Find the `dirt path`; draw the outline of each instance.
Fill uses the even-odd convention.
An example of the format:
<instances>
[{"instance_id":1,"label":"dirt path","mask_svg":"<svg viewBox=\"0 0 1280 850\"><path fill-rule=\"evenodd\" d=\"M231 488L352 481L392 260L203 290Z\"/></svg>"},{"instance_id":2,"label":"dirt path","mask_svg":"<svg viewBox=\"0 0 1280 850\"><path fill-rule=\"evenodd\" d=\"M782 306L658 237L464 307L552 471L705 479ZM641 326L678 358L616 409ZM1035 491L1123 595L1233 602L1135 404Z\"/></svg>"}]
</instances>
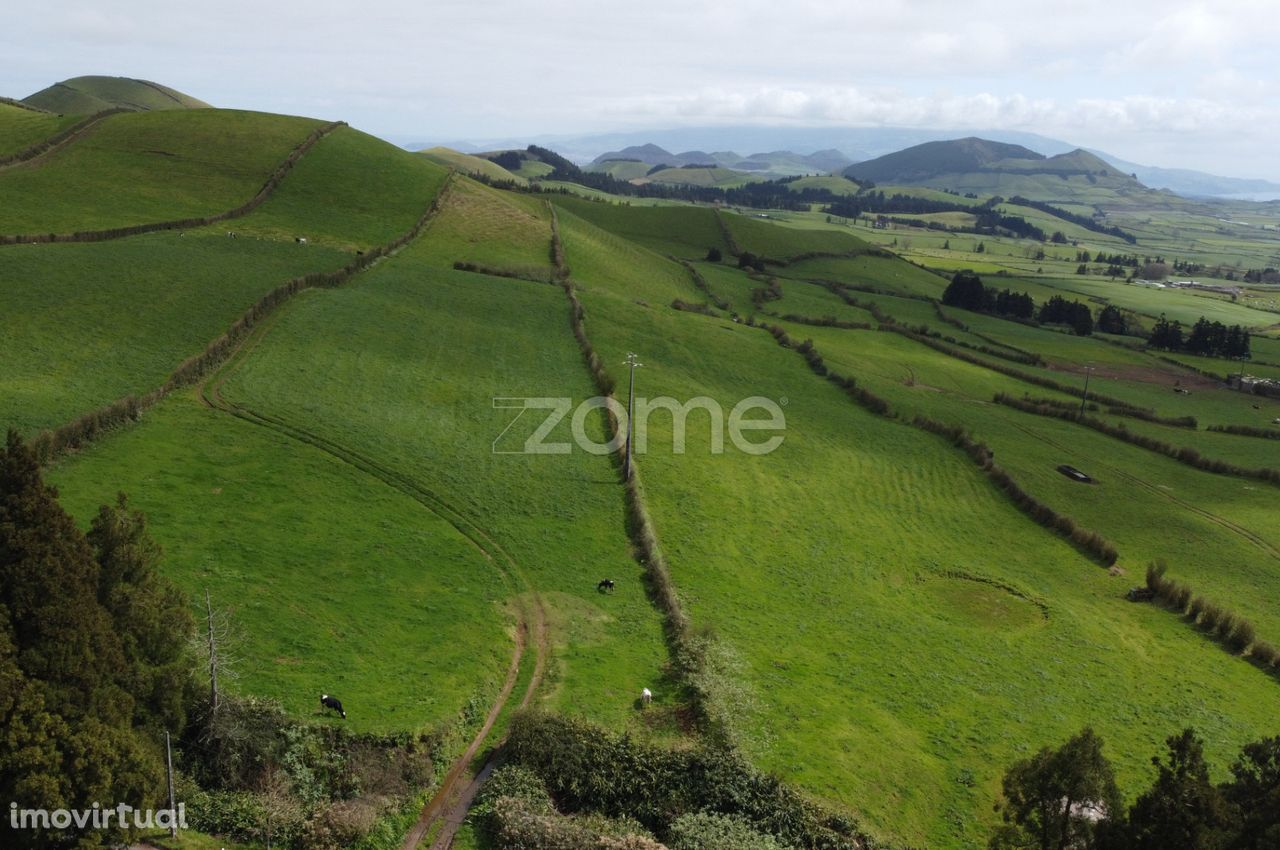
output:
<instances>
[{"instance_id":1,"label":"dirt path","mask_svg":"<svg viewBox=\"0 0 1280 850\"><path fill-rule=\"evenodd\" d=\"M402 843L403 850L413 850L442 815L446 820L439 846L448 847L477 792L496 765L496 755L490 758L475 778L467 779L467 772L511 697L530 643L534 652L534 669L519 706L526 707L543 679L551 648L545 603L513 557L483 529L411 477L383 465L362 453L277 417L258 412L224 398L221 391L230 376L276 324L285 308L275 311L246 337L220 368L199 384L197 396L202 404L258 426L265 427L324 452L376 478L409 496L462 534L497 570L525 591L518 599L519 614L515 632L513 655L504 682L483 723L463 754L453 764Z\"/></svg>"},{"instance_id":2,"label":"dirt path","mask_svg":"<svg viewBox=\"0 0 1280 850\"><path fill-rule=\"evenodd\" d=\"M1280 560L1280 549L1250 530L1193 503L1184 500L1158 486L1102 461L1101 466L1128 482L1138 486L1151 493L1162 497L1195 514L1241 537L1274 559ZM1075 454L1072 450L1021 424L1013 423L1018 429L1040 441L1056 448L1070 455Z\"/></svg>"}]
</instances>

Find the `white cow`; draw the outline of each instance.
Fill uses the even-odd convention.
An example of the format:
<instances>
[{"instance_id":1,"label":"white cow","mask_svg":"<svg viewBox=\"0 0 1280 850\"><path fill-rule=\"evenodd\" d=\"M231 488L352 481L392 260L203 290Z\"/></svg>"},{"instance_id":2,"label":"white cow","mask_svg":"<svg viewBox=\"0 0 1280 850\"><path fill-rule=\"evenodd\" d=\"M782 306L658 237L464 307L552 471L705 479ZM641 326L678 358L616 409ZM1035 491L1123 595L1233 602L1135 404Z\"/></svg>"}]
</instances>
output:
<instances>
[{"instance_id":1,"label":"white cow","mask_svg":"<svg viewBox=\"0 0 1280 850\"><path fill-rule=\"evenodd\" d=\"M641 698L642 705L647 707L651 703L653 695L649 688L646 687L642 689Z\"/></svg>"}]
</instances>

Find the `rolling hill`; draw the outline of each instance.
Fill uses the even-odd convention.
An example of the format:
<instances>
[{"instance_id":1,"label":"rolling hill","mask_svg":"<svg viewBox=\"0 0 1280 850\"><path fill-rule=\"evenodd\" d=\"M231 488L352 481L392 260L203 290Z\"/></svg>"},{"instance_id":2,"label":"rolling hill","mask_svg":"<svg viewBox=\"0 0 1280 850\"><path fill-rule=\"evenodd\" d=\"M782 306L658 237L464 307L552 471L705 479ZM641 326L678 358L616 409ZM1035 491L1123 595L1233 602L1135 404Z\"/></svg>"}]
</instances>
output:
<instances>
[{"instance_id":1,"label":"rolling hill","mask_svg":"<svg viewBox=\"0 0 1280 850\"><path fill-rule=\"evenodd\" d=\"M720 759L695 780L764 847L983 847L992 833L1005 769L1089 726L1099 731L1130 799L1150 780L1150 759L1166 737L1193 723L1216 766L1275 729L1280 661L1264 649L1280 640L1280 525L1274 523L1280 440L1266 438L1280 400L1233 391L1221 378L1245 364L1212 356L1168 357L1135 335L1072 335L1057 325L944 307L945 264L989 263L989 286L1122 309L1133 319L1218 317L1258 332L1257 361L1280 355L1263 333L1276 313L1214 292L1146 288L1074 270L1078 250L1130 251L1122 240L1077 226L1072 245L843 222L811 208L760 211L713 203L645 205L597 190L588 198L530 187L556 156L521 160L519 176L488 159L441 148L410 154L340 123L215 109L116 114L52 154L0 172L0 235L56 231L66 239L0 245L0 426L22 432L80 527L123 489L165 551L157 567L195 615L228 617L240 676L218 686L239 725L227 736L202 711L211 683L196 663L196 706L174 740L190 813L205 831L258 846L262 820L286 811L296 835L343 835L343 845L398 846L417 821L425 834L460 828L454 847L495 847L479 816L463 823L468 797L508 757L538 783L564 782L576 795L548 796L537 822L669 842L677 807L659 803L663 782L605 783L606 768L625 764L629 775L696 753ZM881 183L1081 188L1119 196L1137 184L1082 151L1045 157L1021 147L975 139L912 150L869 164ZM1152 562L1254 631L1242 647L1187 605L1126 602ZM637 352L634 456L624 475L617 422L601 411L628 390L627 353ZM0 107L0 140L12 148L60 131L53 116ZM566 723L581 734L503 745L516 714ZM262 196L233 219L143 233L100 230L221 212ZM828 174L795 185L854 193L853 181ZM350 719L317 709L319 693L342 694ZM743 179L741 171L676 167L711 181ZM1092 484L1067 478L1064 463L1089 473ZM582 739L598 756L568 758Z\"/></svg>"},{"instance_id":2,"label":"rolling hill","mask_svg":"<svg viewBox=\"0 0 1280 850\"><path fill-rule=\"evenodd\" d=\"M23 99L25 103L52 112L62 114L89 114L113 108L140 110L162 110L210 108L209 104L171 88L150 81L120 77L96 76L82 76L56 83Z\"/></svg>"},{"instance_id":3,"label":"rolling hill","mask_svg":"<svg viewBox=\"0 0 1280 850\"><path fill-rule=\"evenodd\" d=\"M985 195L1022 196L1040 200L1096 202L1100 197L1150 192L1135 179L1086 150L1077 150L1048 157L1023 147L971 137L963 139L926 143L848 167L842 172L853 179L870 180L882 185L924 186Z\"/></svg>"}]
</instances>

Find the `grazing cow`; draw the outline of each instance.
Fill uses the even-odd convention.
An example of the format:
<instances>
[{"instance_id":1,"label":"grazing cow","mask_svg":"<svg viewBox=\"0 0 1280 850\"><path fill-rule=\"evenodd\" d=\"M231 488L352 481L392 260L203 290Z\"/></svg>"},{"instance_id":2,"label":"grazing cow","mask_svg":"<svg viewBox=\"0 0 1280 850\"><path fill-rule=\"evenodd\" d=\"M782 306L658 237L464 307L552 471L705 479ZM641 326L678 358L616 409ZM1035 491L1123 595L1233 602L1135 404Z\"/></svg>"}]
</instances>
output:
<instances>
[{"instance_id":1,"label":"grazing cow","mask_svg":"<svg viewBox=\"0 0 1280 850\"><path fill-rule=\"evenodd\" d=\"M650 705L652 700L652 692L646 687L642 689L641 700L642 705L646 707Z\"/></svg>"},{"instance_id":2,"label":"grazing cow","mask_svg":"<svg viewBox=\"0 0 1280 850\"><path fill-rule=\"evenodd\" d=\"M295 237L295 242L299 244L303 244L303 245L307 244L307 239L304 237Z\"/></svg>"},{"instance_id":3,"label":"grazing cow","mask_svg":"<svg viewBox=\"0 0 1280 850\"><path fill-rule=\"evenodd\" d=\"M320 701L323 708L333 709L339 713L343 719L346 719L346 714L343 708L341 701L334 697L327 694L322 694Z\"/></svg>"},{"instance_id":4,"label":"grazing cow","mask_svg":"<svg viewBox=\"0 0 1280 850\"><path fill-rule=\"evenodd\" d=\"M615 589L615 582L611 579L606 578L600 581L597 586L597 591L602 593L607 592L612 593Z\"/></svg>"}]
</instances>

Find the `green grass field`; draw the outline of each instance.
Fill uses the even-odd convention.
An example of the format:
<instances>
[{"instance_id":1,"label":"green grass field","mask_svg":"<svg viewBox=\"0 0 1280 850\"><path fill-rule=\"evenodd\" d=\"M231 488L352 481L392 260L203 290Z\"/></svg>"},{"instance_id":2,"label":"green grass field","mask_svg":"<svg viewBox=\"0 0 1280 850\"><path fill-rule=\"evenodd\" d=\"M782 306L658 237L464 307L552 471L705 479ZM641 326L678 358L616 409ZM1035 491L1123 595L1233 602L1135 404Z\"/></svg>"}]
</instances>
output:
<instances>
[{"instance_id":1,"label":"green grass field","mask_svg":"<svg viewBox=\"0 0 1280 850\"><path fill-rule=\"evenodd\" d=\"M989 804L1006 763L1090 721L1106 735L1126 777L1144 776L1147 755L1169 728L1192 718L1226 747L1249 736L1275 704L1274 684L1247 664L1238 663L1167 615L1123 602L1124 579L1115 579L1013 510L959 454L934 437L862 412L759 330L668 311L636 311L624 292L583 271L589 328L607 363L629 348L644 351L643 393L675 396L710 395L727 404L746 395L786 398L787 440L771 456L709 455L702 418L690 426L691 449L672 455L663 424L649 430L652 450L639 461L677 586L699 623L711 626L742 659L744 677L756 694L756 709L742 708L751 750L760 762L813 792L858 810L880 834L932 846L970 846L983 840L990 825ZM832 331L851 343L859 361L885 334ZM1166 683L1162 670L1176 669L1199 684L1190 691ZM581 268L583 246L566 241L570 263Z\"/></svg>"},{"instance_id":2,"label":"green grass field","mask_svg":"<svg viewBox=\"0 0 1280 850\"><path fill-rule=\"evenodd\" d=\"M4 103L0 103L0 156L14 154L56 134L79 121L81 116L41 113Z\"/></svg>"},{"instance_id":3,"label":"green grass field","mask_svg":"<svg viewBox=\"0 0 1280 850\"><path fill-rule=\"evenodd\" d=\"M486 158L463 153L444 147L436 147L420 151L418 154L429 161L455 169L467 174L478 174L492 180L509 180L521 185L527 185L526 177L516 175Z\"/></svg>"},{"instance_id":4,"label":"green grass field","mask_svg":"<svg viewBox=\"0 0 1280 850\"><path fill-rule=\"evenodd\" d=\"M0 373L0 427L13 427L28 434L65 423L81 414L129 394L142 395L161 385L183 359L198 353L261 296L296 275L337 268L349 260L349 255L321 246L301 246L256 239L169 232L92 244L46 244L5 246L0 272L0 357L6 365Z\"/></svg>"},{"instance_id":5,"label":"green grass field","mask_svg":"<svg viewBox=\"0 0 1280 850\"><path fill-rule=\"evenodd\" d=\"M509 555L548 608L556 647L542 703L617 725L640 724L632 704L643 685L659 682L664 650L657 616L647 602L637 565L628 556L621 492L607 459L583 454L550 456L497 453L520 449L524 438L503 432L515 414L494 407L494 397L563 396L579 401L594 394L567 325L567 305L558 287L452 271L450 267L459 248L458 235L470 232L452 219L474 220L477 204L452 203L421 240L350 287L314 298L286 314L226 386L227 398L364 454L420 483L493 538ZM607 575L620 583L615 596L596 594L595 583Z\"/></svg>"},{"instance_id":6,"label":"green grass field","mask_svg":"<svg viewBox=\"0 0 1280 850\"><path fill-rule=\"evenodd\" d=\"M166 569L199 607L205 591L229 619L234 691L277 699L293 714L319 721L321 692L342 695L354 731L428 730L452 723L468 705L485 706L498 690L511 656L509 601L519 591L458 530L402 492L312 446L204 406L189 391L162 404L137 427L60 464L52 476L70 510L85 522L118 491L129 492L133 505L148 514L152 533L166 550Z\"/></svg>"},{"instance_id":7,"label":"green grass field","mask_svg":"<svg viewBox=\"0 0 1280 850\"><path fill-rule=\"evenodd\" d=\"M1072 274L1074 246L1050 246L1043 261L1024 240L847 225L820 212L734 212L687 204L500 191L459 175L419 238L338 288L305 292L265 319L231 360L201 385L174 393L133 424L57 461L47 473L80 523L123 489L167 551L163 568L199 605L206 590L233 623L236 692L278 698L292 715L319 723L318 694L341 694L357 732L459 729L486 714L508 671L519 622L546 618L549 662L533 704L679 747L695 744L684 687L672 675L663 625L635 556L615 460L573 444L574 408L598 394L571 328L569 296L553 279L553 215L588 336L606 370L623 382L625 353L638 352L637 396L716 402L724 412L752 396L777 403L787 422L779 449L755 455L730 438L715 452L713 416L694 411L678 452L672 415L654 412L637 447L644 494L679 597L697 632L712 635L724 666L716 683L746 755L808 795L855 814L875 836L899 845L957 850L986 844L1005 767L1090 725L1102 733L1125 789L1143 786L1162 740L1190 724L1204 737L1211 764L1224 765L1244 742L1276 733L1277 680L1165 610L1123 600L1157 557L1199 593L1251 620L1261 638L1279 644L1277 486L1243 476L1210 474L1079 425L993 404L995 393L1076 400L888 331L820 327L776 318L787 314L875 324L870 308L849 305L821 281L877 289L848 294L905 324L926 326L969 346L1035 352L1043 366L980 359L1071 387L1083 385L1168 416L1196 416L1198 430L1097 413L1106 421L1243 466L1280 467L1280 442L1205 431L1207 424L1263 424L1280 415L1280 401L1238 394L1148 351L946 308L968 331L942 322L933 305L947 278L928 269L976 268L994 286L1118 305L1137 314L1275 326L1263 290L1243 303ZM442 149L412 154L345 127L312 148L264 205L230 225L100 242L0 247L0 424L33 433L126 394L150 391L265 292L296 275L334 268L408 230L439 194L451 169L512 177L493 163ZM0 171L0 232L69 231L216 212L246 201L315 121L214 110L118 115L39 165ZM959 449L909 423L917 414L966 428L1031 495L1114 542L1121 556L1111 572L1019 511ZM1180 221L1195 243L1249 258L1257 242L1214 230L1198 208L1139 206L1123 218L1155 246ZM781 324L796 343L810 338L831 368L888 401L895 416L873 416L770 336L734 316ZM531 454L527 443L542 418L526 399L565 399L570 412L545 438L563 449ZM27 126L0 106L0 151L52 126L47 115ZM782 261L822 253L749 275L730 256L730 246ZM672 309L672 302L711 303L683 259L729 307L704 315ZM1258 370L1280 370L1280 339L1255 337ZM607 438L600 416L584 411L576 426L596 444ZM533 677L536 628L508 712ZM1068 185L1080 212L1105 188ZM1183 357L1183 362L1223 374L1237 363ZM1055 470L1066 462L1097 479L1083 486ZM1111 247L1096 234L1071 231L1084 248ZM641 687L656 692L649 712L636 707Z\"/></svg>"},{"instance_id":8,"label":"green grass field","mask_svg":"<svg viewBox=\"0 0 1280 850\"><path fill-rule=\"evenodd\" d=\"M301 159L269 199L245 218L208 226L211 233L222 234L229 228L241 235L292 242L297 236L305 237L310 242L347 250L360 250L388 242L410 229L434 199L448 171L432 162L351 128L339 128L322 140Z\"/></svg>"},{"instance_id":9,"label":"green grass field","mask_svg":"<svg viewBox=\"0 0 1280 850\"><path fill-rule=\"evenodd\" d=\"M314 120L257 113L202 109L119 114L106 119L87 136L39 162L0 171L0 234L62 233L109 228L209 215L234 208L251 199L278 165L320 123Z\"/></svg>"}]
</instances>

